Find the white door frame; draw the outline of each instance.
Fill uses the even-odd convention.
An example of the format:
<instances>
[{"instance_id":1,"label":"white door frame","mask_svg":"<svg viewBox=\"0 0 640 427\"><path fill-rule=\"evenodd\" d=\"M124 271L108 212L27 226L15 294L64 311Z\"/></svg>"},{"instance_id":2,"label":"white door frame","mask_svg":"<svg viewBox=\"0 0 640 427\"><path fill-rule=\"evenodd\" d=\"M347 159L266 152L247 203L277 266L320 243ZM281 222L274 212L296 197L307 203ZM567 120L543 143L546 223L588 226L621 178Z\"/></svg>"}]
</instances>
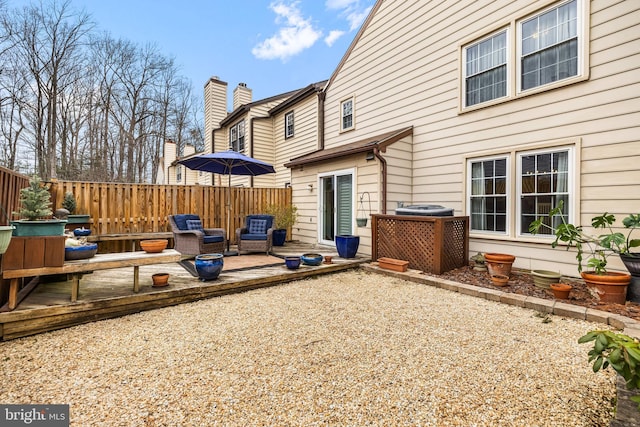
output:
<instances>
[{"instance_id":1,"label":"white door frame","mask_svg":"<svg viewBox=\"0 0 640 427\"><path fill-rule=\"evenodd\" d=\"M317 186L318 190L317 199L317 213L318 223L317 232L317 239L320 244L331 245L335 245L335 239L330 240L324 238L323 231L325 223L324 213L323 196L324 196L322 182L323 178L332 177L334 185L333 190L333 202L336 207L336 186L335 188L336 177L340 176L351 175L351 198L352 202L351 211L351 233L355 228L355 210L354 210L356 195L356 168L351 168L327 172L319 173L317 176ZM334 237L337 229L337 213L334 207L332 218L333 223Z\"/></svg>"}]
</instances>

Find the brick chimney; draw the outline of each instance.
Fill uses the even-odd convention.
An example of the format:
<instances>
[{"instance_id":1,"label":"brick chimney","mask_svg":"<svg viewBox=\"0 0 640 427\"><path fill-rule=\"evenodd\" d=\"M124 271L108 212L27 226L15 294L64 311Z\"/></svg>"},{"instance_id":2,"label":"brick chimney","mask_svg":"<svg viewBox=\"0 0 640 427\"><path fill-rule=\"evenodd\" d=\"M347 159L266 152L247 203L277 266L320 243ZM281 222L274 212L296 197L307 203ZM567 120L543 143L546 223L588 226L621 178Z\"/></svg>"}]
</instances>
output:
<instances>
[{"instance_id":1,"label":"brick chimney","mask_svg":"<svg viewBox=\"0 0 640 427\"><path fill-rule=\"evenodd\" d=\"M252 90L247 87L246 83L239 83L237 87L233 90L233 110L235 110L242 105L248 104L252 102Z\"/></svg>"},{"instance_id":2,"label":"brick chimney","mask_svg":"<svg viewBox=\"0 0 640 427\"><path fill-rule=\"evenodd\" d=\"M211 152L212 142L212 130L216 129L220 127L220 122L227 116L227 99L228 95L227 90L227 83L220 80L217 76L212 76L205 85L204 90L204 118L205 152Z\"/></svg>"}]
</instances>

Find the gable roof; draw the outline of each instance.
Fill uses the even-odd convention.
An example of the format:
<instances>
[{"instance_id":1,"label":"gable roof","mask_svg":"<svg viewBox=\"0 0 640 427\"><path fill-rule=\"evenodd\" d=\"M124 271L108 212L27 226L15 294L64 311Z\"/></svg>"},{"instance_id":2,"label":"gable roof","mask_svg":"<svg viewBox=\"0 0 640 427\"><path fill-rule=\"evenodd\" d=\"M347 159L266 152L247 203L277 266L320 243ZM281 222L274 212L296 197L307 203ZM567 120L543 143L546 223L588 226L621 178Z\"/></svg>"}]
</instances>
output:
<instances>
[{"instance_id":1,"label":"gable roof","mask_svg":"<svg viewBox=\"0 0 640 427\"><path fill-rule=\"evenodd\" d=\"M324 80L319 82L313 83L299 90L293 95L286 100L269 110L269 115L274 115L294 105L301 100L305 98L311 94L321 92L329 80Z\"/></svg>"},{"instance_id":2,"label":"gable roof","mask_svg":"<svg viewBox=\"0 0 640 427\"><path fill-rule=\"evenodd\" d=\"M232 112L227 115L219 124L220 128L238 119L245 114L250 111L252 107L254 107L280 99L285 98L289 98L295 94L300 90L295 90L284 93L266 98L256 101L241 105Z\"/></svg>"},{"instance_id":3,"label":"gable roof","mask_svg":"<svg viewBox=\"0 0 640 427\"><path fill-rule=\"evenodd\" d=\"M321 149L293 159L289 162L284 164L285 167L291 168L296 166L300 166L312 163L321 162L349 155L370 151L376 148L383 151L388 146L404 138L413 134L413 126L404 128L399 129L375 136L366 138L355 142L326 149Z\"/></svg>"}]
</instances>

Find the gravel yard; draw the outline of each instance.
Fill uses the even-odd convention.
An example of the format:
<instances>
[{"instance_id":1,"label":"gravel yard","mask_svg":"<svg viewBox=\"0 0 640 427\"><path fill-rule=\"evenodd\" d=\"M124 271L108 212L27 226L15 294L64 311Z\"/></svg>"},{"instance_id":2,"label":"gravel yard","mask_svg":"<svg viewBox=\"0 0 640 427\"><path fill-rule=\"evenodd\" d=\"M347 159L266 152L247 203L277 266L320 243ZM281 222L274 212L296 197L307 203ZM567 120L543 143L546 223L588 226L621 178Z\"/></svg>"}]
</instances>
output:
<instances>
[{"instance_id":1,"label":"gravel yard","mask_svg":"<svg viewBox=\"0 0 640 427\"><path fill-rule=\"evenodd\" d=\"M610 370L594 374L587 360L588 345L577 345L577 338L602 325L552 316L545 318L537 312L359 270L355 270L176 306L0 343L2 384L0 391L1 403L70 403L71 424L77 426L333 425L512 426L609 426L615 395L615 375Z\"/></svg>"}]
</instances>

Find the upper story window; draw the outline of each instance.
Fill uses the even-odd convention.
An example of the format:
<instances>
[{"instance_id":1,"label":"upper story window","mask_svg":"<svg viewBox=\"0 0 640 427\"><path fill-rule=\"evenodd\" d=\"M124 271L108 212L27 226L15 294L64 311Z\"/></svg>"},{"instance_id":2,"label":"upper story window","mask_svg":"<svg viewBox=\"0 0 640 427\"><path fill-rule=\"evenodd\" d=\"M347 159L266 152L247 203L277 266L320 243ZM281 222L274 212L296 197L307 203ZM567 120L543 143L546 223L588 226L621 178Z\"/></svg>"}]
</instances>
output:
<instances>
[{"instance_id":1,"label":"upper story window","mask_svg":"<svg viewBox=\"0 0 640 427\"><path fill-rule=\"evenodd\" d=\"M460 106L461 110L498 103L588 79L589 59L586 48L589 38L589 0L563 0L531 15L513 17L498 30L476 37L460 46Z\"/></svg>"},{"instance_id":2,"label":"upper story window","mask_svg":"<svg viewBox=\"0 0 640 427\"><path fill-rule=\"evenodd\" d=\"M182 168L179 164L176 168L176 180L178 183L182 181Z\"/></svg>"},{"instance_id":3,"label":"upper story window","mask_svg":"<svg viewBox=\"0 0 640 427\"><path fill-rule=\"evenodd\" d=\"M465 77L464 81L465 105L469 106L506 96L507 92L507 29L480 41L464 48L465 68L464 67Z\"/></svg>"},{"instance_id":4,"label":"upper story window","mask_svg":"<svg viewBox=\"0 0 640 427\"><path fill-rule=\"evenodd\" d=\"M230 128L230 140L229 144L231 150L239 152L243 152L245 147L245 124L244 120L242 120Z\"/></svg>"},{"instance_id":5,"label":"upper story window","mask_svg":"<svg viewBox=\"0 0 640 427\"><path fill-rule=\"evenodd\" d=\"M577 0L573 0L555 7L540 14L519 23L520 43L520 90L526 90L578 75L578 55L579 51L578 28L578 10Z\"/></svg>"},{"instance_id":6,"label":"upper story window","mask_svg":"<svg viewBox=\"0 0 640 427\"><path fill-rule=\"evenodd\" d=\"M342 101L340 107L341 131L349 130L354 128L354 98L349 98L349 99Z\"/></svg>"},{"instance_id":7,"label":"upper story window","mask_svg":"<svg viewBox=\"0 0 640 427\"><path fill-rule=\"evenodd\" d=\"M285 114L285 138L290 138L294 136L294 112L292 111Z\"/></svg>"}]
</instances>

